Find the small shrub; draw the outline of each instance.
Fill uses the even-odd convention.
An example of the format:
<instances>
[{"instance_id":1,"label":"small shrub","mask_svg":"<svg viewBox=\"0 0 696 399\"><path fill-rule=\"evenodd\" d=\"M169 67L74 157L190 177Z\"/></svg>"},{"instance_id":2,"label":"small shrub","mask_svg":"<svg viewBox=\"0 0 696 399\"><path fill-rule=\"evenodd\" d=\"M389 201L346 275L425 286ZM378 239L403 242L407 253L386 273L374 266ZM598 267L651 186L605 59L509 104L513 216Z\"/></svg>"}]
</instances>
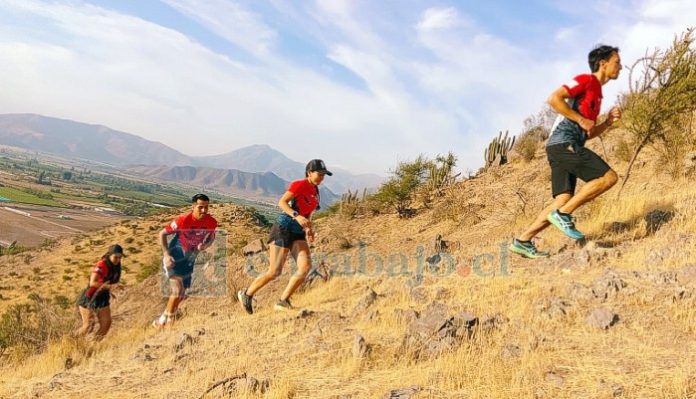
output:
<instances>
[{"instance_id":1,"label":"small shrub","mask_svg":"<svg viewBox=\"0 0 696 399\"><path fill-rule=\"evenodd\" d=\"M140 283L149 277L158 273L161 269L161 265L162 259L158 256L152 256L148 262L144 263L142 268L140 272L136 276L136 281ZM123 284L123 281L120 282Z\"/></svg>"},{"instance_id":2,"label":"small shrub","mask_svg":"<svg viewBox=\"0 0 696 399\"><path fill-rule=\"evenodd\" d=\"M58 295L54 297L54 303L58 306L63 309L67 309L71 304L69 299L66 296L62 295Z\"/></svg>"},{"instance_id":3,"label":"small shrub","mask_svg":"<svg viewBox=\"0 0 696 399\"><path fill-rule=\"evenodd\" d=\"M132 254L136 254L142 252L142 250L138 247L130 246L126 248L127 253Z\"/></svg>"},{"instance_id":4,"label":"small shrub","mask_svg":"<svg viewBox=\"0 0 696 399\"><path fill-rule=\"evenodd\" d=\"M629 162L632 156L632 152L629 143L623 139L619 139L615 147L614 153L616 158L623 162Z\"/></svg>"},{"instance_id":5,"label":"small shrub","mask_svg":"<svg viewBox=\"0 0 696 399\"><path fill-rule=\"evenodd\" d=\"M26 304L18 304L11 307L0 316L0 354L9 348L13 348L12 355L19 359L23 359L30 355L39 353L45 350L50 342L60 339L64 335L68 333L71 328L73 319L71 314L36 294L30 294L29 298L30 302Z\"/></svg>"}]
</instances>

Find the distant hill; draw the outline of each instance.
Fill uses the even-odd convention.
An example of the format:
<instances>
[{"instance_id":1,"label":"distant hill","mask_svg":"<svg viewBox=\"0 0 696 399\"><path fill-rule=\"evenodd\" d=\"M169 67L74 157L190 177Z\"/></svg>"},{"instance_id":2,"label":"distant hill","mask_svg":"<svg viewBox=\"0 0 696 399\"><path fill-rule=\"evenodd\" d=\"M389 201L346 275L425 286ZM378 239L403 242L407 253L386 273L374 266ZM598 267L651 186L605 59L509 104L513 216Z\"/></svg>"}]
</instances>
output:
<instances>
[{"instance_id":1,"label":"distant hill","mask_svg":"<svg viewBox=\"0 0 696 399\"><path fill-rule=\"evenodd\" d=\"M99 161L115 165L138 164L187 165L192 164L191 158L161 143L150 141L129 133L117 131L104 126L84 123L32 114L2 114L0 118L0 144L4 144L27 149L51 153L68 158L79 158Z\"/></svg>"},{"instance_id":2,"label":"distant hill","mask_svg":"<svg viewBox=\"0 0 696 399\"><path fill-rule=\"evenodd\" d=\"M156 166L140 165L125 168L129 172L151 177L162 180L172 181L189 184L193 186L210 188L231 194L268 200L270 199L277 200L287 189L289 182L270 172L262 173L253 173L230 169L221 169L204 167L182 166ZM326 187L320 187L321 206L327 206L335 201L338 197Z\"/></svg>"},{"instance_id":3,"label":"distant hill","mask_svg":"<svg viewBox=\"0 0 696 399\"><path fill-rule=\"evenodd\" d=\"M292 160L277 150L267 145L251 145L221 155L200 157L193 157L194 165L218 168L228 168L241 170L249 172L272 172L284 179L291 181L303 177L306 163L299 162ZM334 175L324 180L323 184L335 193L343 193L349 190L373 189L379 186L385 179L375 174L353 174L346 170L340 168L332 167L330 159L323 159Z\"/></svg>"},{"instance_id":4,"label":"distant hill","mask_svg":"<svg viewBox=\"0 0 696 399\"><path fill-rule=\"evenodd\" d=\"M150 141L129 133L117 131L104 126L83 123L33 114L0 114L0 144L51 153L66 158L79 158L103 162L117 166L138 165L197 166L228 170L232 169L253 173L262 173L271 172L288 182L303 177L305 164L309 159L302 162L293 161L283 154L267 145L253 145L216 156L192 157L181 153L161 143ZM323 185L335 193L340 194L349 190L375 189L383 180L381 176L371 174L355 175L343 169L331 167L331 160L324 159L334 175L324 181Z\"/></svg>"}]
</instances>

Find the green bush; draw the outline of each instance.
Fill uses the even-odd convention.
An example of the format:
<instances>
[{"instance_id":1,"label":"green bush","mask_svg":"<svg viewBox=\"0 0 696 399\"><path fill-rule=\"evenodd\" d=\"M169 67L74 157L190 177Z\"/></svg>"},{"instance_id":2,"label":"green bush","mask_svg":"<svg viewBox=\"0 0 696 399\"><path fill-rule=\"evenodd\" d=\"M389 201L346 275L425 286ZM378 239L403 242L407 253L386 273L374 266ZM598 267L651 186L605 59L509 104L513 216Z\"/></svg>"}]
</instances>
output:
<instances>
[{"instance_id":1,"label":"green bush","mask_svg":"<svg viewBox=\"0 0 696 399\"><path fill-rule=\"evenodd\" d=\"M161 269L162 261L159 256L152 256L149 261L145 262L142 267L141 271L136 275L136 281L140 283L149 277L158 273Z\"/></svg>"}]
</instances>

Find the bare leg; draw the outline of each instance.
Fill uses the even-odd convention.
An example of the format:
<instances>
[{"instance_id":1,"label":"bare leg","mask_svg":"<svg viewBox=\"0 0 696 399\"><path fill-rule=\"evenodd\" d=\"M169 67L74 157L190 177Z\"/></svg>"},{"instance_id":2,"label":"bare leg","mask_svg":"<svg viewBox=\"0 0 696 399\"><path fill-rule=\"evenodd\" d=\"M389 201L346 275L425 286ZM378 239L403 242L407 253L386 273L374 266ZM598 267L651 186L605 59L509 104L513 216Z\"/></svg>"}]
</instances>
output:
<instances>
[{"instance_id":1,"label":"bare leg","mask_svg":"<svg viewBox=\"0 0 696 399\"><path fill-rule=\"evenodd\" d=\"M252 296L260 289L273 280L278 277L281 273L289 252L289 249L272 244L269 247L270 264L269 269L265 274L258 276L246 290L247 295Z\"/></svg>"},{"instance_id":2,"label":"bare leg","mask_svg":"<svg viewBox=\"0 0 696 399\"><path fill-rule=\"evenodd\" d=\"M618 182L618 176L613 170L609 170L601 177L587 182L579 191L576 195L575 195L561 207L558 208L560 212L569 214L573 212L579 207L595 198L608 190Z\"/></svg>"},{"instance_id":3,"label":"bare leg","mask_svg":"<svg viewBox=\"0 0 696 399\"><path fill-rule=\"evenodd\" d=\"M298 268L297 272L291 277L288 284L281 297L281 300L285 300L289 298L304 281L311 268L311 260L309 247L306 241L296 241L293 245L293 255L296 261Z\"/></svg>"},{"instance_id":4,"label":"bare leg","mask_svg":"<svg viewBox=\"0 0 696 399\"><path fill-rule=\"evenodd\" d=\"M110 307L104 307L106 308L97 309L97 316L99 323L99 328L95 335L95 340L100 340L106 335L110 328L112 321Z\"/></svg>"},{"instance_id":5,"label":"bare leg","mask_svg":"<svg viewBox=\"0 0 696 399\"><path fill-rule=\"evenodd\" d=\"M569 193L563 193L556 196L553 201L548 207L544 208L527 230L519 236L519 240L524 241L528 241L530 240L550 225L547 219L548 214L552 211L561 207L567 203L573 196Z\"/></svg>"},{"instance_id":6,"label":"bare leg","mask_svg":"<svg viewBox=\"0 0 696 399\"><path fill-rule=\"evenodd\" d=\"M185 290L182 278L178 276L173 276L169 278L171 292L167 304L165 312L173 318L176 314L179 305L182 301L185 294Z\"/></svg>"},{"instance_id":7,"label":"bare leg","mask_svg":"<svg viewBox=\"0 0 696 399\"><path fill-rule=\"evenodd\" d=\"M77 332L77 336L84 336L92 331L94 324L94 320L92 310L79 306L79 310L82 321L82 326Z\"/></svg>"}]
</instances>

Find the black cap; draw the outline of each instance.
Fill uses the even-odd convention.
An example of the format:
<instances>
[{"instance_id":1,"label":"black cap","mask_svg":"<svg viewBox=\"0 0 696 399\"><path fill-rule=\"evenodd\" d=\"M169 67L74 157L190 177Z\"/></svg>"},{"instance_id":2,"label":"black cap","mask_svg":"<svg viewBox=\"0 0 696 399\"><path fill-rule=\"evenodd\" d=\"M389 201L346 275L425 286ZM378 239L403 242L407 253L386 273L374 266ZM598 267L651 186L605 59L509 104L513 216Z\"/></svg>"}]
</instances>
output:
<instances>
[{"instance_id":1,"label":"black cap","mask_svg":"<svg viewBox=\"0 0 696 399\"><path fill-rule=\"evenodd\" d=\"M114 244L110 246L107 251L107 256L109 256L113 254L117 254L123 256L124 256L123 249L119 244Z\"/></svg>"},{"instance_id":2,"label":"black cap","mask_svg":"<svg viewBox=\"0 0 696 399\"><path fill-rule=\"evenodd\" d=\"M332 176L332 172L328 171L323 160L318 159L314 159L310 161L309 162L306 167L306 172L321 172L329 176Z\"/></svg>"}]
</instances>

